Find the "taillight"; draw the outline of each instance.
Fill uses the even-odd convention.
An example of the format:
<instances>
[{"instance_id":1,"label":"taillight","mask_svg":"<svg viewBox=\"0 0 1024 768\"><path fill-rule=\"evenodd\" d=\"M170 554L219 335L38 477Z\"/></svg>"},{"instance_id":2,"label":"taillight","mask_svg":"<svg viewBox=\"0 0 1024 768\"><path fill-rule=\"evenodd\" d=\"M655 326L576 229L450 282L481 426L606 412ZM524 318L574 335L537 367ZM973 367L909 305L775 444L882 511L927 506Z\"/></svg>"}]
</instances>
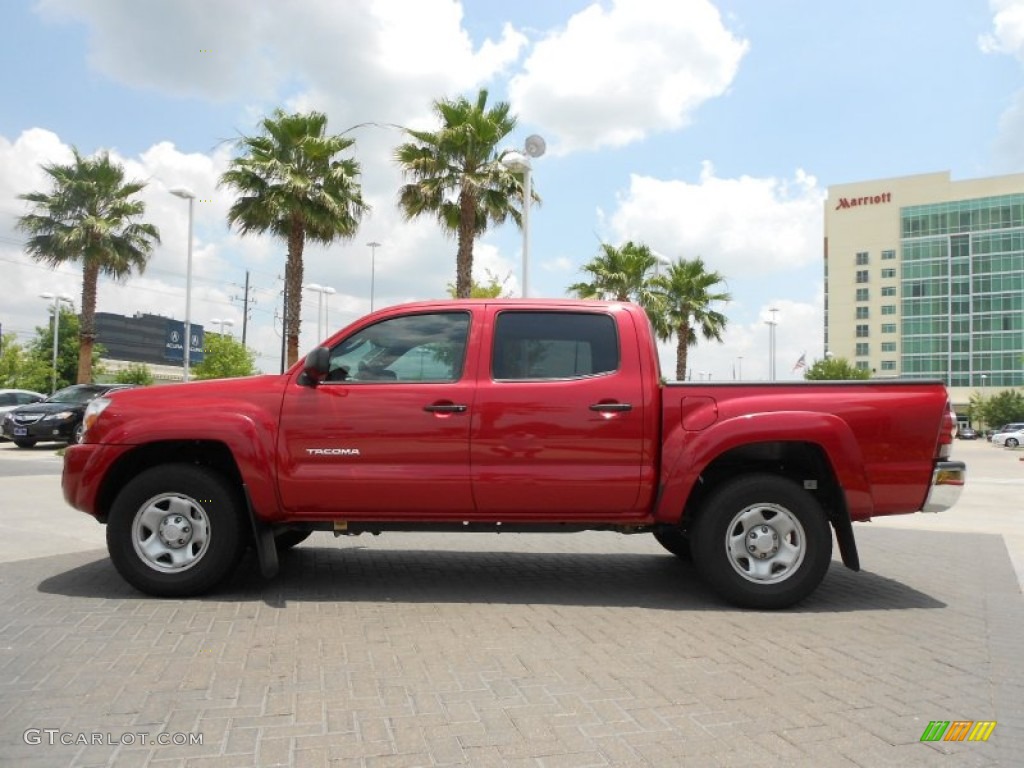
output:
<instances>
[{"instance_id":1,"label":"taillight","mask_svg":"<svg viewBox=\"0 0 1024 768\"><path fill-rule=\"evenodd\" d=\"M950 403L947 401L946 406L939 433L936 451L937 458L946 459L950 457L955 435L957 430L957 421L955 412L952 408Z\"/></svg>"}]
</instances>

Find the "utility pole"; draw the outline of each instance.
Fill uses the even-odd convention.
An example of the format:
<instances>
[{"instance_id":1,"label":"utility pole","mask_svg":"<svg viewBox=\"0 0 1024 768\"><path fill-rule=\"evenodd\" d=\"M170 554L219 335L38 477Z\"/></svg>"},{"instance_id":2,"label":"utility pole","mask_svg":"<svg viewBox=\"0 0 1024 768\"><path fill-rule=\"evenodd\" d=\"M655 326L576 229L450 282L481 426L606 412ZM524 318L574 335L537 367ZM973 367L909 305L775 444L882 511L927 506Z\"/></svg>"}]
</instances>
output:
<instances>
[{"instance_id":1,"label":"utility pole","mask_svg":"<svg viewBox=\"0 0 1024 768\"><path fill-rule=\"evenodd\" d=\"M249 297L250 293L250 271L246 269L245 278L244 293L242 297L234 296L230 297L232 301L237 301L241 300L243 303L243 322L241 342L245 347L247 339L247 324L250 313L250 301ZM252 303L257 303L254 299Z\"/></svg>"},{"instance_id":2,"label":"utility pole","mask_svg":"<svg viewBox=\"0 0 1024 768\"><path fill-rule=\"evenodd\" d=\"M288 302L288 266L286 261L284 276L284 283L282 293L282 339L281 356L280 371L283 375L285 368L286 352L287 344L288 316L287 312Z\"/></svg>"}]
</instances>

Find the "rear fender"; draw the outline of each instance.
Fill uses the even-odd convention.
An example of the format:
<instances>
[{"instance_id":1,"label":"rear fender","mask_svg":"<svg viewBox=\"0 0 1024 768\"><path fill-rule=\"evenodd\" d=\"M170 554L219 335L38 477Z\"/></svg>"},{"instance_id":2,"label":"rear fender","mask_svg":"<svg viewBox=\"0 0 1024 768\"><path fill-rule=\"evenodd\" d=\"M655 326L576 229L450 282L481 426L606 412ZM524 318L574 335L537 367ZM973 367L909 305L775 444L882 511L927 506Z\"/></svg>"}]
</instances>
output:
<instances>
[{"instance_id":1,"label":"rear fender","mask_svg":"<svg viewBox=\"0 0 1024 768\"><path fill-rule=\"evenodd\" d=\"M854 435L845 421L831 414L817 412L786 411L752 414L716 422L699 431L687 430L680 424L674 425L664 442L662 489L655 517L658 522L678 523L689 499L704 470L718 457L733 449L759 443L794 442L816 444L824 453L843 492L848 519L870 518L873 505L869 482L863 470L864 464L862 453Z\"/></svg>"}]
</instances>

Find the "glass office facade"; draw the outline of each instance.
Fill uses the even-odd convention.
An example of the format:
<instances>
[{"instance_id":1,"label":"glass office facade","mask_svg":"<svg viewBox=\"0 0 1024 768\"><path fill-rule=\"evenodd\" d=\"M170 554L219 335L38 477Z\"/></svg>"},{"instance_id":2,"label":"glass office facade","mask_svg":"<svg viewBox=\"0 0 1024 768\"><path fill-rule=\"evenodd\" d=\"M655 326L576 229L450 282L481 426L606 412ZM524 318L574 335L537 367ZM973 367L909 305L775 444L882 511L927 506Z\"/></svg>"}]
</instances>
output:
<instances>
[{"instance_id":1,"label":"glass office facade","mask_svg":"<svg viewBox=\"0 0 1024 768\"><path fill-rule=\"evenodd\" d=\"M1024 386L1024 194L1005 195L900 208L900 253L898 279L900 302L900 375L905 378L941 378L951 387Z\"/></svg>"}]
</instances>

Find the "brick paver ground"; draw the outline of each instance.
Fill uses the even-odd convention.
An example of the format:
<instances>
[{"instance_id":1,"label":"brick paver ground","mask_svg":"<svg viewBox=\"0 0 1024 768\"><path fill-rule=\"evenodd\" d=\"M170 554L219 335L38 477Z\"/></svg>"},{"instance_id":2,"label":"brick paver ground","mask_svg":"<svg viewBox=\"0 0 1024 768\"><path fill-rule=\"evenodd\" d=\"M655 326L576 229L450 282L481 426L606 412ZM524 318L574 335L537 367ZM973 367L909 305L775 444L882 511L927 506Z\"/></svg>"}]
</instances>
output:
<instances>
[{"instance_id":1,"label":"brick paver ground","mask_svg":"<svg viewBox=\"0 0 1024 768\"><path fill-rule=\"evenodd\" d=\"M264 583L248 559L227 588L204 600L157 600L137 594L120 579L101 550L0 563L0 764L14 766L399 766L790 766L1011 766L1024 764L1024 602L1000 536L857 527L864 571L853 575L836 562L821 589L797 609L770 614L727 608L698 581L690 566L663 552L650 537L600 533L565 536L402 534L336 540L319 533L284 559L282 576ZM929 720L998 720L989 743L920 743ZM202 734L202 746L147 745L159 734ZM25 744L26 729L56 729L55 744ZM93 735L120 744L60 745Z\"/></svg>"}]
</instances>

